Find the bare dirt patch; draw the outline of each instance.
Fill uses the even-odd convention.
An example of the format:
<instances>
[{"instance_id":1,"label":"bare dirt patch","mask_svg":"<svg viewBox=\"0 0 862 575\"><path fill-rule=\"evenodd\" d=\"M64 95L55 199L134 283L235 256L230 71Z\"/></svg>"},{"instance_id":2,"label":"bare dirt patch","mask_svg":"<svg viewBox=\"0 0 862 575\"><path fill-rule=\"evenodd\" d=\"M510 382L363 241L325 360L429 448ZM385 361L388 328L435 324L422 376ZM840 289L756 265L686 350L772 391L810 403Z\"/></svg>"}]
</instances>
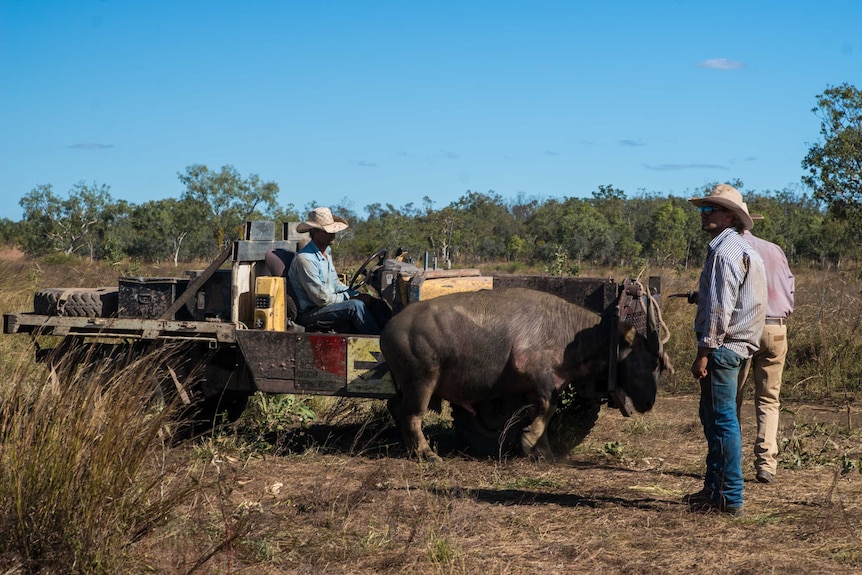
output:
<instances>
[{"instance_id":1,"label":"bare dirt patch","mask_svg":"<svg viewBox=\"0 0 862 575\"><path fill-rule=\"evenodd\" d=\"M848 457L858 450L857 414L842 407L793 405L783 414L782 434L787 450L775 485L756 484L752 468L753 408L749 402L743 415L746 515L742 518L691 512L680 500L701 487L705 442L697 416L697 397L661 397L653 412L627 420L605 407L593 432L567 459L554 463L478 460L456 451L445 428L430 431L445 462L432 466L404 458L391 432L384 433L373 447L356 453L355 428L327 428L329 441L301 454L246 459L214 455L210 475L217 475L220 497L197 499L182 525L175 525L149 553L150 559L166 572L178 572L192 540L203 549L233 533L236 538L219 548L198 573L497 573L501 574L566 573L862 573L862 476ZM212 534L213 516L224 529Z\"/></svg>"},{"instance_id":2,"label":"bare dirt patch","mask_svg":"<svg viewBox=\"0 0 862 575\"><path fill-rule=\"evenodd\" d=\"M13 262L21 260L25 258L26 256L22 251L16 248L12 247L5 247L0 249L0 261L9 262Z\"/></svg>"}]
</instances>

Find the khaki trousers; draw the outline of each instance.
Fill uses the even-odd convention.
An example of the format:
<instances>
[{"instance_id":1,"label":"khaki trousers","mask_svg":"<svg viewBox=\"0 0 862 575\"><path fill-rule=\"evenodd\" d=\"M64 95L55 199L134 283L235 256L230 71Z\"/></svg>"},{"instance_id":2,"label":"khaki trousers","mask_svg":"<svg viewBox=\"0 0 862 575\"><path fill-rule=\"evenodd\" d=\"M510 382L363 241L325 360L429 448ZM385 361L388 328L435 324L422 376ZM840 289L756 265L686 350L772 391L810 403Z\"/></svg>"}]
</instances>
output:
<instances>
[{"instance_id":1,"label":"khaki trousers","mask_svg":"<svg viewBox=\"0 0 862 575\"><path fill-rule=\"evenodd\" d=\"M788 348L787 341L787 325L769 325L764 326L760 341L760 349L741 367L738 381L737 404L738 414L742 404L742 393L749 371L753 369L755 388L755 407L757 434L754 445L755 463L756 471L764 470L775 475L777 470L778 445L777 440L780 402L779 397L782 380L782 375Z\"/></svg>"}]
</instances>

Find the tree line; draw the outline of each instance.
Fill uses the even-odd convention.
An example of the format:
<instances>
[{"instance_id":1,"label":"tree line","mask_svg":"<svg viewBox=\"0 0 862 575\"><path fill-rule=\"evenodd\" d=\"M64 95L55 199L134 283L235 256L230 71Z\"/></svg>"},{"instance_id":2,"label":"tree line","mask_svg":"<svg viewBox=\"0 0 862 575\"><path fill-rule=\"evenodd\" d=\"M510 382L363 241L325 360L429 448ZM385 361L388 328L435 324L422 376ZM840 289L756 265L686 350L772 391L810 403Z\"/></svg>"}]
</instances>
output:
<instances>
[{"instance_id":1,"label":"tree line","mask_svg":"<svg viewBox=\"0 0 862 575\"><path fill-rule=\"evenodd\" d=\"M469 266L492 262L544 267L555 273L577 273L579 266L683 266L702 260L707 239L701 231L699 214L684 197L640 192L632 196L610 184L597 187L587 198L566 197L558 199L504 198L494 192L467 191L457 200L439 209L428 196L418 205L369 204L359 215L350 204L330 207L352 224L339 238L338 253L345 258L362 258L380 248L404 248L416 258L426 255L439 265ZM0 220L0 240L35 256L59 252L93 259L185 262L210 259L241 234L245 220L300 221L314 203L299 210L292 204L278 206L278 185L253 174L244 177L228 164L217 171L196 163L177 175L186 190L178 197L136 204L114 199L107 184L79 182L62 197L49 185L39 185L19 200L25 214L21 221ZM821 119L820 137L802 161L802 184L778 190L747 190L739 179L727 182L741 190L751 212L764 215L754 233L783 247L792 263L837 264L862 257L862 227L857 223L862 212L862 92L846 84L824 90L812 111ZM692 195L708 194L711 184L693 190Z\"/></svg>"}]
</instances>

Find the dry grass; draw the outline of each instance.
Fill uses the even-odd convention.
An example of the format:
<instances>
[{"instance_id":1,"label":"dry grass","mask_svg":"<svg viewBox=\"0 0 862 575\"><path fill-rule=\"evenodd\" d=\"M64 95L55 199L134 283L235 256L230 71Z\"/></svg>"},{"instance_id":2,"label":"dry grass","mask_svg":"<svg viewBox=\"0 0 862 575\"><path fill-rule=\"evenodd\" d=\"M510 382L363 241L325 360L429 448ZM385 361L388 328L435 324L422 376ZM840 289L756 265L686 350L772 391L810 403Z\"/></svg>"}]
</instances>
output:
<instances>
[{"instance_id":1,"label":"dry grass","mask_svg":"<svg viewBox=\"0 0 862 575\"><path fill-rule=\"evenodd\" d=\"M147 535L194 487L183 464L175 459L168 445L170 407L158 406L150 374L172 354L170 348L133 359L120 369L103 362L73 370L64 358L50 371L22 363L9 376L0 392L0 531L5 535L0 543L0 565L9 572L38 573L115 573L121 566L138 563L128 552L129 545Z\"/></svg>"},{"instance_id":2,"label":"dry grass","mask_svg":"<svg viewBox=\"0 0 862 575\"><path fill-rule=\"evenodd\" d=\"M802 405L784 417L782 435L791 436L818 421L821 429L809 437L812 457L801 467L781 468L777 484L768 487L752 481L750 446L746 453L746 517L739 519L689 512L680 498L700 488L704 446L693 396L664 397L653 413L629 420L613 412L603 412L593 433L569 458L556 464L536 464L520 459L504 461L475 460L449 448L446 429L438 428L435 436L445 457L443 464L426 465L392 454L349 452L350 437L324 448L273 458L254 457L223 465L221 472L235 487L223 504L247 520L248 533L237 541L232 556L215 558L205 573L252 570L256 573L574 573L848 573L862 568L862 480L857 469L844 470L841 457L858 446L859 433L839 434L826 422L842 414ZM744 420L744 436L751 439L753 419Z\"/></svg>"}]
</instances>

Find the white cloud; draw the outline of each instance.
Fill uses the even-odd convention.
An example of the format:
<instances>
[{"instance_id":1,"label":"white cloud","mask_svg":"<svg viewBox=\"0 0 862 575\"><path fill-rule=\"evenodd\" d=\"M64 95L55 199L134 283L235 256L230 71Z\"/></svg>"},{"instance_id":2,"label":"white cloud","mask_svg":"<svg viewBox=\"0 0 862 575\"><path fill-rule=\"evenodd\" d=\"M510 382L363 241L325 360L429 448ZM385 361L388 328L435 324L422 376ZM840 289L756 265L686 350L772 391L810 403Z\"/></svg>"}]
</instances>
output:
<instances>
[{"instance_id":1,"label":"white cloud","mask_svg":"<svg viewBox=\"0 0 862 575\"><path fill-rule=\"evenodd\" d=\"M688 164L644 164L645 168L652 171L676 171L694 169L710 169L727 170L725 166L714 164L686 163Z\"/></svg>"},{"instance_id":2,"label":"white cloud","mask_svg":"<svg viewBox=\"0 0 862 575\"><path fill-rule=\"evenodd\" d=\"M68 146L69 148L76 149L90 150L109 149L115 146L112 144L105 144L90 142L85 142L83 143L79 143Z\"/></svg>"},{"instance_id":3,"label":"white cloud","mask_svg":"<svg viewBox=\"0 0 862 575\"><path fill-rule=\"evenodd\" d=\"M736 70L744 68L744 63L724 58L714 58L705 60L699 63L698 66L705 68L721 70Z\"/></svg>"}]
</instances>

